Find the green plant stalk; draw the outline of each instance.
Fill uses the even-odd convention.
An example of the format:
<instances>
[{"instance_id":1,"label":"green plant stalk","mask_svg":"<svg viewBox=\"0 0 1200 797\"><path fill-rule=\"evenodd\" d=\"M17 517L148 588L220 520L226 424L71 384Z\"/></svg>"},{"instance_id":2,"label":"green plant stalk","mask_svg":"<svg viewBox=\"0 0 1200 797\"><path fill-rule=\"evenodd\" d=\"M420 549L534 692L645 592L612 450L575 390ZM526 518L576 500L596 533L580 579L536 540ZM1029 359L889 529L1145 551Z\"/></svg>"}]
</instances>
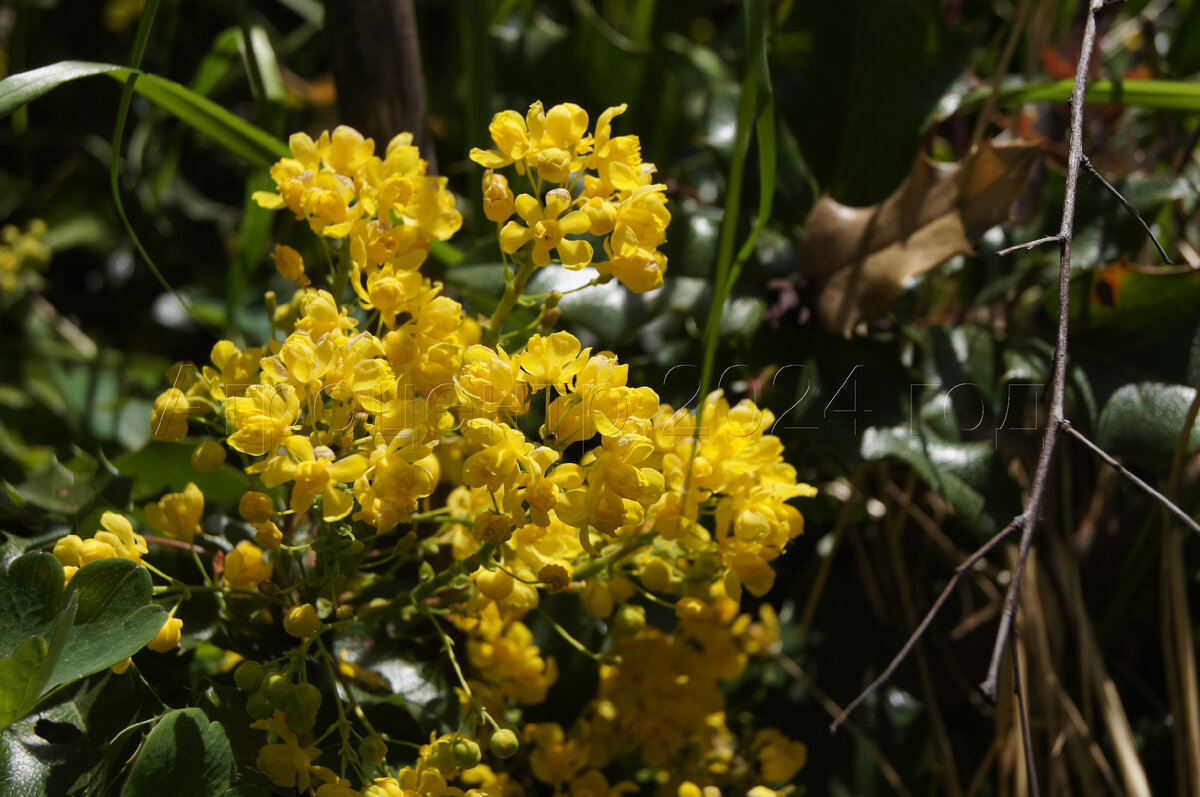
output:
<instances>
[{"instance_id":1,"label":"green plant stalk","mask_svg":"<svg viewBox=\"0 0 1200 797\"><path fill-rule=\"evenodd\" d=\"M484 335L485 343L493 346L499 338L504 322L515 306L523 292L525 285L535 269L530 252L518 251L513 257L520 262L520 267L512 282L506 284L505 291L500 302L488 322Z\"/></svg>"},{"instance_id":2,"label":"green plant stalk","mask_svg":"<svg viewBox=\"0 0 1200 797\"><path fill-rule=\"evenodd\" d=\"M741 202L741 195L750 140L750 128L755 119L763 70L763 58L767 29L766 0L748 0L745 7L747 36L746 67L740 90L737 129L729 173L724 214L720 233L712 302L705 330L700 386L700 406L697 413L698 418L703 416L703 406L711 386L722 313L731 287L730 278L733 273L734 250ZM747 244L752 247L752 241L765 223L765 214L760 214L759 223Z\"/></svg>"}]
</instances>

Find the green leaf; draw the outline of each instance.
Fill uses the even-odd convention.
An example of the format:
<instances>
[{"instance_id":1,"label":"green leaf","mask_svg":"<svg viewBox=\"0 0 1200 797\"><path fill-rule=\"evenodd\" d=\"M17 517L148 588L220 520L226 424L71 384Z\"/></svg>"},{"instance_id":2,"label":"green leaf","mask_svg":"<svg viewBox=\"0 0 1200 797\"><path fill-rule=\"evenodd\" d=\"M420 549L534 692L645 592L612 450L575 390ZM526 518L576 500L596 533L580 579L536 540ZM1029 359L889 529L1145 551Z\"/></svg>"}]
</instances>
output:
<instances>
[{"instance_id":1,"label":"green leaf","mask_svg":"<svg viewBox=\"0 0 1200 797\"><path fill-rule=\"evenodd\" d=\"M86 507L95 497L94 472L81 472L67 468L53 456L16 488L19 495L34 506L64 515L75 515Z\"/></svg>"},{"instance_id":2,"label":"green leaf","mask_svg":"<svg viewBox=\"0 0 1200 797\"><path fill-rule=\"evenodd\" d=\"M236 503L245 491L248 482L245 475L227 465L211 473L201 473L195 470L190 459L194 444L152 441L141 449L118 458L115 464L120 473L134 480L134 501L142 501L169 491L182 491L189 482L194 482L212 503L224 502Z\"/></svg>"},{"instance_id":3,"label":"green leaf","mask_svg":"<svg viewBox=\"0 0 1200 797\"><path fill-rule=\"evenodd\" d=\"M131 656L153 639L165 622L165 613L160 606L151 603L152 585L149 571L119 557L91 562L79 569L68 585L68 594L76 597L78 607L67 643L46 686L46 691L63 684L103 670Z\"/></svg>"},{"instance_id":4,"label":"green leaf","mask_svg":"<svg viewBox=\"0 0 1200 797\"><path fill-rule=\"evenodd\" d=\"M1158 473L1168 472L1181 435L1189 406L1195 394L1195 388L1178 385L1149 382L1124 385L1115 391L1102 410L1097 424L1096 443L1114 456L1122 458ZM1193 427L1188 444L1188 451L1194 451L1200 443L1200 427Z\"/></svg>"},{"instance_id":5,"label":"green leaf","mask_svg":"<svg viewBox=\"0 0 1200 797\"><path fill-rule=\"evenodd\" d=\"M36 551L16 559L6 571L0 571L0 657L0 698L0 727L7 726L33 708L37 702L59 686L100 671L132 655L154 637L162 626L164 614L160 607L150 603L152 588L148 571L127 560L114 558L93 562L80 568L64 590L62 566L54 556Z\"/></svg>"},{"instance_id":6,"label":"green leaf","mask_svg":"<svg viewBox=\"0 0 1200 797\"><path fill-rule=\"evenodd\" d=\"M62 567L54 557L43 553L29 553L14 561L0 580L0 609L4 617L0 631L0 653L8 656L0 659L0 728L4 728L27 713L50 688L54 668L66 643L78 607L74 597L69 597L61 611L54 610L63 604Z\"/></svg>"},{"instance_id":7,"label":"green leaf","mask_svg":"<svg viewBox=\"0 0 1200 797\"><path fill-rule=\"evenodd\" d=\"M209 722L203 711L197 708L167 711L144 742L124 793L128 797L158 797L166 793L176 797L210 797L221 794L231 786L235 771L235 764L231 745L224 727L218 722Z\"/></svg>"},{"instance_id":8,"label":"green leaf","mask_svg":"<svg viewBox=\"0 0 1200 797\"><path fill-rule=\"evenodd\" d=\"M868 460L895 458L909 463L925 481L949 501L957 513L983 535L992 535L1001 528L997 519L1014 516L1019 508L1016 486L999 465L992 447L984 442L952 443L939 440L922 426L915 435L906 427L883 428L873 427L865 431L861 444L861 455Z\"/></svg>"},{"instance_id":9,"label":"green leaf","mask_svg":"<svg viewBox=\"0 0 1200 797\"><path fill-rule=\"evenodd\" d=\"M111 64L79 61L64 61L0 79L0 118L8 115L58 86L82 78L105 74L124 84L136 76L133 90L241 158L254 165L268 166L279 158L288 156L289 152L284 143L208 99L175 82L159 76Z\"/></svg>"},{"instance_id":10,"label":"green leaf","mask_svg":"<svg viewBox=\"0 0 1200 797\"><path fill-rule=\"evenodd\" d=\"M7 797L40 797L44 795L97 794L107 772L119 771L142 738L129 727L142 711L146 692L136 680L107 673L100 677L81 682L74 688L62 690L47 700L33 713L0 732L0 772L10 773L4 792Z\"/></svg>"},{"instance_id":11,"label":"green leaf","mask_svg":"<svg viewBox=\"0 0 1200 797\"><path fill-rule=\"evenodd\" d=\"M47 679L50 666L50 655L49 646L44 637L36 636L25 640L10 657L0 658L0 728L4 728L27 713L35 704Z\"/></svg>"}]
</instances>

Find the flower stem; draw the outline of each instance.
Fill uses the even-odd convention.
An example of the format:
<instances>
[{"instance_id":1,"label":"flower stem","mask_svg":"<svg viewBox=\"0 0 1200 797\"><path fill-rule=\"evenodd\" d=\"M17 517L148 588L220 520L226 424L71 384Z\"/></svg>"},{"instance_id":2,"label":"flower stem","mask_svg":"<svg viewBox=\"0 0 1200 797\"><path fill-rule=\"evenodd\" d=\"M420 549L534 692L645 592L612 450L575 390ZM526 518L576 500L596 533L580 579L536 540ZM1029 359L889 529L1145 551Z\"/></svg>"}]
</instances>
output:
<instances>
[{"instance_id":1,"label":"flower stem","mask_svg":"<svg viewBox=\"0 0 1200 797\"><path fill-rule=\"evenodd\" d=\"M492 346L499 338L504 322L513 309L523 292L525 285L535 269L531 254L518 252L513 258L521 263L513 282L506 284L505 290L499 303L488 322L484 337L485 343Z\"/></svg>"}]
</instances>

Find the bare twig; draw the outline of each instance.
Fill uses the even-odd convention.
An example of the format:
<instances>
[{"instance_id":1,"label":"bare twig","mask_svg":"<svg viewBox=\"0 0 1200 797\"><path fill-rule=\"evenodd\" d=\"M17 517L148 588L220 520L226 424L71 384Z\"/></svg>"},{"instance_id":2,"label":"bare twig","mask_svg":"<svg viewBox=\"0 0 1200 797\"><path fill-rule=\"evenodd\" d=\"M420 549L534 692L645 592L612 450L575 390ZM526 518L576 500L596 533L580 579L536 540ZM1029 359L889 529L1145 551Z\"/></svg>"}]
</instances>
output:
<instances>
[{"instance_id":1,"label":"bare twig","mask_svg":"<svg viewBox=\"0 0 1200 797\"><path fill-rule=\"evenodd\" d=\"M1071 117L1067 171L1061 226L1058 233L1004 249L996 254L1003 255L1019 250L1028 250L1056 241L1060 248L1059 279L1059 312L1049 416L1037 465L1024 509L1013 521L962 562L908 640L884 670L830 725L831 732L836 732L850 714L895 673L899 666L912 652L965 574L1018 528L1022 531L1017 556L1005 598L987 676L979 690L995 702L1000 664L1013 631L1022 581L1043 499L1059 433L1065 430L1082 441L1098 454L1195 529L1196 523L1166 498L1122 467L1113 458L1074 429L1065 419L1066 372L1068 343L1071 258L1079 170L1082 165L1091 166L1082 151L1084 99L1096 34L1096 12L1107 5L1102 0L1089 0L1080 55L1070 101ZM1106 185L1140 221L1136 211L1105 181ZM1170 262L1162 248L1154 241L1164 259Z\"/></svg>"},{"instance_id":2,"label":"bare twig","mask_svg":"<svg viewBox=\"0 0 1200 797\"><path fill-rule=\"evenodd\" d=\"M1164 495L1127 469L1116 459L1090 440L1080 432L1067 420L1061 422L1062 431L1077 439L1119 473L1135 485L1162 504L1163 508L1173 514L1193 531L1200 535L1200 524Z\"/></svg>"},{"instance_id":3,"label":"bare twig","mask_svg":"<svg viewBox=\"0 0 1200 797\"><path fill-rule=\"evenodd\" d=\"M1147 223L1140 214L1125 198L1115 186L1105 179L1093 165L1087 155L1081 155L1082 164L1134 217L1142 227L1158 251L1163 261L1168 265L1175 265L1174 261L1170 258L1156 237Z\"/></svg>"},{"instance_id":4,"label":"bare twig","mask_svg":"<svg viewBox=\"0 0 1200 797\"><path fill-rule=\"evenodd\" d=\"M1030 797L1039 797L1039 786L1036 768L1036 761L1034 756L1027 709L1020 673L1020 666L1017 642L1014 635L1010 654L1012 659L1013 675L1013 687L1022 739Z\"/></svg>"},{"instance_id":5,"label":"bare twig","mask_svg":"<svg viewBox=\"0 0 1200 797\"><path fill-rule=\"evenodd\" d=\"M799 664L785 654L778 645L772 645L767 649L775 661L787 674L807 687L830 716L836 716L838 722L844 722L847 730L864 749L897 794L903 797L911 797L911 793L904 785L898 773L868 735L851 722L845 719L846 712L839 714L840 708L806 673Z\"/></svg>"},{"instance_id":6,"label":"bare twig","mask_svg":"<svg viewBox=\"0 0 1200 797\"><path fill-rule=\"evenodd\" d=\"M954 574L905 644L885 669L830 725L830 732L836 732L854 710L891 677L899 666L908 656L920 638L925 632L964 576L984 557L1019 526L1021 518L1017 518L1004 529L995 535L956 568Z\"/></svg>"},{"instance_id":7,"label":"bare twig","mask_svg":"<svg viewBox=\"0 0 1200 797\"><path fill-rule=\"evenodd\" d=\"M1082 161L1083 120L1086 88L1096 33L1096 12L1102 5L1101 0L1090 0L1086 18L1080 56L1071 96L1071 117L1068 166L1060 231L1059 312L1049 419L1040 456L1025 510L1020 516L1023 528L1017 559L1007 593L987 677L979 688L990 699L995 700L1000 663L1014 620L1023 575L1047 482L1055 447L1065 414L1065 392L1068 343L1071 254L1079 169Z\"/></svg>"},{"instance_id":8,"label":"bare twig","mask_svg":"<svg viewBox=\"0 0 1200 797\"><path fill-rule=\"evenodd\" d=\"M997 256L1004 256L1018 250L1030 251L1039 246L1050 243L1061 243L1061 239L1060 235L1054 235L1050 236L1045 236L1029 242L1011 246L997 252Z\"/></svg>"}]
</instances>

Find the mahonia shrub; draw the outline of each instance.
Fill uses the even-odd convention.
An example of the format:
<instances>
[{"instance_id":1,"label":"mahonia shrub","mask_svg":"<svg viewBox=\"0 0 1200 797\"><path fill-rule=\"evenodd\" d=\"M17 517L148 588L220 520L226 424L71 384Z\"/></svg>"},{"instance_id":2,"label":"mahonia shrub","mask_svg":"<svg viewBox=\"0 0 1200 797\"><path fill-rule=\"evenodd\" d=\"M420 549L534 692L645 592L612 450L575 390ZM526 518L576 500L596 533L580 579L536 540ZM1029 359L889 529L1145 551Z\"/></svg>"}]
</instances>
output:
<instances>
[{"instance_id":1,"label":"mahonia shrub","mask_svg":"<svg viewBox=\"0 0 1200 797\"><path fill-rule=\"evenodd\" d=\"M696 411L665 406L652 388L630 384L628 364L545 324L560 295L525 297L524 285L538 268L596 269L596 283L616 279L635 292L660 287L667 260L659 251L672 217L652 164L642 162L638 137L611 132L623 105L605 110L592 128L582 107L534 103L526 114L499 112L489 126L495 149L470 152L484 172L484 208L506 263L506 289L490 318L475 319L421 270L434 244L451 238L463 223L444 178L429 175L410 134L398 134L382 151L353 129L290 137L290 154L270 170L277 190L254 195L259 204L304 221L328 259L318 267L282 243L271 254L280 274L297 285L289 302L266 296L273 337L249 349L219 340L203 369L179 367L154 405L151 427L156 440L195 442L192 464L199 473L239 463L251 486L221 525L195 483L144 508L153 536L193 550L198 538L222 547L217 566L204 569L235 648L224 662L243 698L246 721L262 740L254 767L266 783L328 797L554 794L609 795L641 790L682 797L727 793L776 794L805 763L805 747L774 729L737 727L727 720L722 686L778 644L779 622L767 603L753 616L740 610L743 594L765 595L775 579L774 562L805 525L792 500L816 494L786 462L768 410L712 392ZM447 711L426 739L412 739L369 719L361 695L394 686L384 675L344 651L348 636L395 634L398 623L438 645L457 684ZM545 702L562 666L535 643L537 627L562 636L594 672L595 692L564 722L524 722L524 711ZM126 517L110 512L87 538L69 534L53 548L68 573L94 559L118 556L151 566L155 554ZM602 633L598 650L587 647L542 608L548 601L574 601ZM174 611L190 589L156 570L176 604L151 650L169 652L179 644L182 629ZM504 328L517 305L541 309L527 328ZM264 655L265 639L291 640ZM223 528L222 539L203 537L205 528ZM284 633L265 636L264 622Z\"/></svg>"}]
</instances>

